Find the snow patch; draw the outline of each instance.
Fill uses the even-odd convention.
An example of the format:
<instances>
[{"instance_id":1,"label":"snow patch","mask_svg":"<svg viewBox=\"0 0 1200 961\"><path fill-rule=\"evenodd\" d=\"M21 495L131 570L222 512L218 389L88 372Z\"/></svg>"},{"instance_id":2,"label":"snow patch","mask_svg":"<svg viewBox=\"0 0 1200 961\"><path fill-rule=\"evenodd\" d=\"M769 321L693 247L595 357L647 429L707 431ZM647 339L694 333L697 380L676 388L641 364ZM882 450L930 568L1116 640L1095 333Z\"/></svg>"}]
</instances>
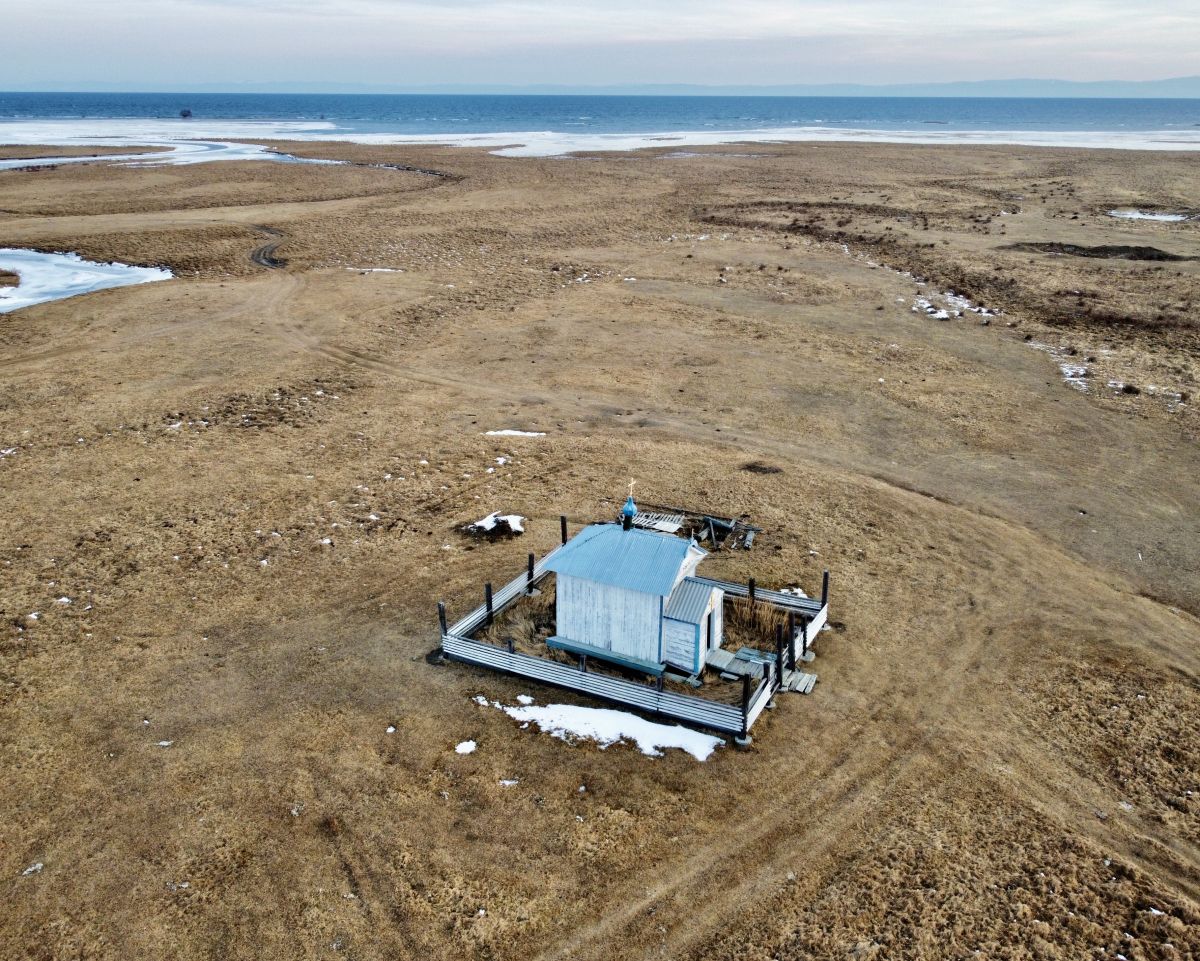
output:
<instances>
[{"instance_id":1,"label":"snow patch","mask_svg":"<svg viewBox=\"0 0 1200 961\"><path fill-rule=\"evenodd\" d=\"M462 755L466 755L474 753L477 748L477 743L473 740L466 740L457 744L455 748L456 753Z\"/></svg>"},{"instance_id":2,"label":"snow patch","mask_svg":"<svg viewBox=\"0 0 1200 961\"><path fill-rule=\"evenodd\" d=\"M498 512L494 512L466 527L468 533L488 533L493 532L502 533L506 530L514 534L524 533L524 522L526 518L521 515L513 514L503 515Z\"/></svg>"},{"instance_id":3,"label":"snow patch","mask_svg":"<svg viewBox=\"0 0 1200 961\"><path fill-rule=\"evenodd\" d=\"M517 722L534 723L544 732L568 742L575 739L594 740L602 750L618 742L633 741L644 755L655 757L662 756L663 749L674 748L686 751L699 761L706 761L715 749L725 743L722 739L678 725L672 726L656 723L622 711L561 704L542 706L496 705Z\"/></svg>"},{"instance_id":4,"label":"snow patch","mask_svg":"<svg viewBox=\"0 0 1200 961\"><path fill-rule=\"evenodd\" d=\"M1189 216L1183 213L1174 213L1156 212L1134 209L1108 210L1108 216L1120 219L1141 220L1170 223L1176 223L1188 220Z\"/></svg>"},{"instance_id":5,"label":"snow patch","mask_svg":"<svg viewBox=\"0 0 1200 961\"><path fill-rule=\"evenodd\" d=\"M525 437L543 437L547 435L543 432L538 432L513 429L503 429L499 430L493 430L485 432L485 436Z\"/></svg>"}]
</instances>

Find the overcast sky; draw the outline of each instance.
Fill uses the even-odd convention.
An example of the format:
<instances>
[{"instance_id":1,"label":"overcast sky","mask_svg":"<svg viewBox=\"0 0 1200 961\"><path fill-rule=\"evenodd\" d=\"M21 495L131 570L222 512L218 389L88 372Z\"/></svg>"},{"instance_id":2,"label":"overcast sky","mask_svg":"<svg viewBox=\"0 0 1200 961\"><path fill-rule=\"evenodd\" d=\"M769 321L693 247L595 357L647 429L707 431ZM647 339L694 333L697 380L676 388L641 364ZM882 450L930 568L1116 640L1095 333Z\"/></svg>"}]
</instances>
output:
<instances>
[{"instance_id":1,"label":"overcast sky","mask_svg":"<svg viewBox=\"0 0 1200 961\"><path fill-rule=\"evenodd\" d=\"M145 90L184 84L284 81L385 84L608 84L641 83L762 84L846 82L878 83L1035 77L1079 80L1150 79L1200 73L1200 0L885 0L478 0L0 0L4 40L0 68L0 89L32 89L105 83Z\"/></svg>"}]
</instances>

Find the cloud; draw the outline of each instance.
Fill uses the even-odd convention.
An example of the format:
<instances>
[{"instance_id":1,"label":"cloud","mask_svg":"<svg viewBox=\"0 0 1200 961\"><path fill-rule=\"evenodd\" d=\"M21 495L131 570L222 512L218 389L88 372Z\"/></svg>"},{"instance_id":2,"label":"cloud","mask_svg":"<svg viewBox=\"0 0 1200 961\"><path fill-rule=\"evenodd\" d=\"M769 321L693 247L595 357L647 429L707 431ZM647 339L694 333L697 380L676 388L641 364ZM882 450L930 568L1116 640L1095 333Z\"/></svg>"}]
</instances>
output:
<instances>
[{"instance_id":1,"label":"cloud","mask_svg":"<svg viewBox=\"0 0 1200 961\"><path fill-rule=\"evenodd\" d=\"M580 83L669 82L773 83L864 80L872 82L1029 74L1096 80L1118 74L1130 79L1192 72L1200 0L1058 0L982 0L952 9L932 0L617 0L600 3L539 0L46 0L16 6L6 14L6 32L23 40L7 49L0 71L0 87L39 76L88 79L128 76L131 82L295 79L419 83L463 82Z\"/></svg>"}]
</instances>

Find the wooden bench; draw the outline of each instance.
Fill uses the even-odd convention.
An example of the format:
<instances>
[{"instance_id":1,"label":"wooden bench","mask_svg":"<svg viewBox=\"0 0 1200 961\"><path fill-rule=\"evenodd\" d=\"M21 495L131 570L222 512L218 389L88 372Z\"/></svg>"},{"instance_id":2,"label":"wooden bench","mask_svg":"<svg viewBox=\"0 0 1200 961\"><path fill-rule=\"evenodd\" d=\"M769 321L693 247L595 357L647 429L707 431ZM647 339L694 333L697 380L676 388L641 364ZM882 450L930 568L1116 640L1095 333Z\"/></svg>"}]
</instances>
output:
<instances>
[{"instance_id":1,"label":"wooden bench","mask_svg":"<svg viewBox=\"0 0 1200 961\"><path fill-rule=\"evenodd\" d=\"M616 664L623 667L656 677L661 677L665 668L664 664L618 653L558 636L552 636L546 640L548 648L595 658Z\"/></svg>"}]
</instances>

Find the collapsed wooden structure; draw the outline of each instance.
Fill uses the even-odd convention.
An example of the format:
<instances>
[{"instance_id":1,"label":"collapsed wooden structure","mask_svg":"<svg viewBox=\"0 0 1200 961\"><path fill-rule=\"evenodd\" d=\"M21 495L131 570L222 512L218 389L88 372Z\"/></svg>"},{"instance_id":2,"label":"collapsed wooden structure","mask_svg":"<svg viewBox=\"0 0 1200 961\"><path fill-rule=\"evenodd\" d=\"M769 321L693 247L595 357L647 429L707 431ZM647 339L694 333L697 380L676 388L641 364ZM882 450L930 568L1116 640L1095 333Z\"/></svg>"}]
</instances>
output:
<instances>
[{"instance_id":1,"label":"collapsed wooden structure","mask_svg":"<svg viewBox=\"0 0 1200 961\"><path fill-rule=\"evenodd\" d=\"M548 577L577 577L595 562L595 547L622 537L618 525L592 525L569 541L565 517L560 519L562 543L539 561L530 553L526 571L495 592L486 584L484 603L456 622L448 626L445 604L438 602L442 654L449 659L518 675L647 712L733 735L747 742L752 726L777 693L784 690L809 693L817 677L801 669L812 660L811 645L828 620L829 576L825 571L820 599L758 588L753 579L744 584L702 577L685 558L706 554L691 539L684 541L664 532L654 536L678 542L681 561L677 583L661 597L661 625L677 622L671 611L689 606L708 617L709 626L699 663L684 664L660 625L658 654L642 649L623 651L601 646L592 639L554 636L546 640L548 648L576 656L575 664L517 651L511 639L502 645L475 638L477 633L488 628L505 609L537 591ZM744 598L750 605L765 604L782 612L787 623L777 625L774 651L724 649L706 596L723 605L726 598ZM664 689L664 674L696 683L707 667L727 680L741 679L740 701L736 704ZM646 533L632 530L637 513L631 499L627 502L624 529L632 538L619 544L634 559L625 565L626 573L615 589L629 593L630 562L638 576L645 574L638 553ZM640 680L589 669L589 658L644 678ZM574 602L596 604L595 595ZM699 624L694 637L701 643ZM688 595L677 603L682 591Z\"/></svg>"}]
</instances>

